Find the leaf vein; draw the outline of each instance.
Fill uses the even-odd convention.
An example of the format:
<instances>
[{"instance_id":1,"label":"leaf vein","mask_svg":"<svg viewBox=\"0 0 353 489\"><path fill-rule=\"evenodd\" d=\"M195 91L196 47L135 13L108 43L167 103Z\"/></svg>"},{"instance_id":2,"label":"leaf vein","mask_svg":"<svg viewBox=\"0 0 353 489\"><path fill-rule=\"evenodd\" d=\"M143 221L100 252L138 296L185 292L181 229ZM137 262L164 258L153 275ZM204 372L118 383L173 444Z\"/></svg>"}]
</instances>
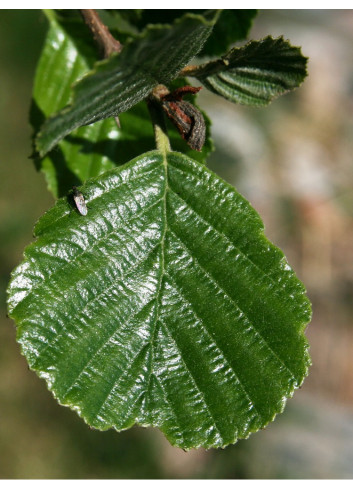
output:
<instances>
[{"instance_id":1,"label":"leaf vein","mask_svg":"<svg viewBox=\"0 0 353 489\"><path fill-rule=\"evenodd\" d=\"M123 228L123 225L120 225L108 233L103 234L101 238L95 241L91 247L84 248L82 252L74 255L71 259L67 260L63 260L62 266L57 267L54 271L43 278L39 285L31 288L26 295L26 299L27 299L41 288L45 289L45 287L49 280L53 280L54 275L60 275L65 269L67 267L76 262L80 258L92 252L96 248L103 242L107 240L110 236L117 233L119 229ZM127 221L122 218L123 224L131 223L143 215L151 209L159 204L163 199L162 197L149 206L142 209L142 211L132 215L132 218L127 220ZM48 255L48 253L41 250L39 251L45 255ZM156 247L157 245L161 243L157 243Z\"/></svg>"},{"instance_id":2,"label":"leaf vein","mask_svg":"<svg viewBox=\"0 0 353 489\"><path fill-rule=\"evenodd\" d=\"M63 397L66 397L69 392L77 381L79 379L86 369L94 360L100 352L109 342L114 336L119 329L126 328L130 321L131 321L146 308L148 307L153 300L151 300L147 303L142 305L138 310L133 312L126 320L121 326L119 323L110 336L106 339L105 339L103 343L99 345L97 349L93 352L72 381L63 394ZM143 349L149 342L144 343L136 355L132 359L130 363L132 364L133 362ZM115 383L117 378L116 376L115 378L113 387Z\"/></svg>"},{"instance_id":3,"label":"leaf vein","mask_svg":"<svg viewBox=\"0 0 353 489\"><path fill-rule=\"evenodd\" d=\"M182 441L184 441L184 438L182 432L179 427L183 425L180 422L179 417L177 414L171 401L168 397L167 393L161 381L161 379L159 379L155 373L152 373L152 375L156 380L156 381L159 385L163 393L163 396L165 400L169 406L171 411L174 416L176 423L174 426L178 434Z\"/></svg>"},{"instance_id":4,"label":"leaf vein","mask_svg":"<svg viewBox=\"0 0 353 489\"><path fill-rule=\"evenodd\" d=\"M175 345L180 357L181 363L183 364L185 369L189 374L192 381L200 395L201 398L210 418L220 437L223 441L223 437L215 419L214 415L212 414L212 410L207 401L205 394L200 387L194 376L185 361L182 353L177 342L173 336L171 331L168 326L166 322L161 319L161 321L164 325Z\"/></svg>"},{"instance_id":5,"label":"leaf vein","mask_svg":"<svg viewBox=\"0 0 353 489\"><path fill-rule=\"evenodd\" d=\"M112 288L117 285L117 281L116 276L113 282L99 294L95 296L93 300L87 301L83 308L78 311L78 314L72 315L70 318L71 321L78 321L84 314L86 312L101 298L108 295ZM140 265L144 263L148 258L160 245L158 242L143 258L136 263L131 268L127 270L119 277L119 281L121 281L128 276L137 269L138 269ZM46 346L41 352L42 356L48 348L53 348L54 345L59 342L61 338L67 330L65 324L64 324L62 328L53 341L49 342Z\"/></svg>"},{"instance_id":6,"label":"leaf vein","mask_svg":"<svg viewBox=\"0 0 353 489\"><path fill-rule=\"evenodd\" d=\"M125 185L129 185L133 182L135 182L144 177L156 171L156 167L151 169L143 172L143 173L131 178L128 177L125 181L123 181L116 186L114 186L114 190L108 192L115 194L119 189ZM50 225L52 226L57 225L58 222L72 213L72 207L68 208L70 209L64 211L61 215L51 221ZM86 199L86 204L92 204L93 202L97 202L106 195L106 192L101 192L98 196L91 199ZM121 175L120 174L120 179L127 178Z\"/></svg>"},{"instance_id":7,"label":"leaf vein","mask_svg":"<svg viewBox=\"0 0 353 489\"><path fill-rule=\"evenodd\" d=\"M194 261L198 263L200 269L204 274L207 277L211 280L222 293L224 297L228 299L231 302L233 306L241 312L247 320L249 325L262 343L263 343L273 356L287 371L290 375L292 379L296 380L296 378L289 368L285 363L277 354L271 347L262 335L250 320L244 311L240 307L232 297L228 294L217 280L200 262L192 253L187 246L180 237L176 235L173 231L170 231L178 240L187 253L191 256Z\"/></svg>"},{"instance_id":8,"label":"leaf vein","mask_svg":"<svg viewBox=\"0 0 353 489\"><path fill-rule=\"evenodd\" d=\"M197 211L184 199L174 191L170 189L171 192L185 204L188 209L192 211L192 212L218 235L222 237L227 243L229 245L239 252L240 255L247 261L253 265L256 269L260 271L262 275L268 278L273 285L278 286L277 282L274 281L271 276L264 272L264 270L252 260L237 246L231 240L228 236L218 229Z\"/></svg>"},{"instance_id":9,"label":"leaf vein","mask_svg":"<svg viewBox=\"0 0 353 489\"><path fill-rule=\"evenodd\" d=\"M96 411L96 412L95 416L98 417L101 410L103 409L104 405L107 401L113 390L115 390L127 376L131 374L132 367L135 361L136 361L143 351L148 345L148 343L144 343L142 346L130 361L131 368L125 370L121 373L119 372L114 378L113 382L111 382L111 386L100 406ZM143 392L136 398L139 398L145 392Z\"/></svg>"},{"instance_id":10,"label":"leaf vein","mask_svg":"<svg viewBox=\"0 0 353 489\"><path fill-rule=\"evenodd\" d=\"M241 387L246 397L253 407L259 419L261 419L261 416L254 403L247 391L243 383L240 379L238 375L229 361L225 353L218 344L216 339L214 335L210 332L206 325L205 321L197 314L192 303L188 299L182 291L182 290L176 283L168 273L168 278L174 285L176 291L183 300L184 303L185 301L188 305L190 310L194 316L197 321L202 325L205 332L212 340L221 354L226 363L229 367L233 373L237 381Z\"/></svg>"},{"instance_id":11,"label":"leaf vein","mask_svg":"<svg viewBox=\"0 0 353 489\"><path fill-rule=\"evenodd\" d=\"M167 229L167 212L166 208L167 204L167 193L169 188L168 183L168 168L166 159L166 155L164 153L163 157L164 177L164 191L162 199L163 203L163 227L160 244L161 248L161 267L160 278L157 291L156 298L156 304L157 304L154 324L151 336L151 347L150 370L148 382L148 391L149 389L153 371L154 363L154 346L158 332L157 325L159 318L160 302L163 279L165 272L165 240Z\"/></svg>"}]
</instances>

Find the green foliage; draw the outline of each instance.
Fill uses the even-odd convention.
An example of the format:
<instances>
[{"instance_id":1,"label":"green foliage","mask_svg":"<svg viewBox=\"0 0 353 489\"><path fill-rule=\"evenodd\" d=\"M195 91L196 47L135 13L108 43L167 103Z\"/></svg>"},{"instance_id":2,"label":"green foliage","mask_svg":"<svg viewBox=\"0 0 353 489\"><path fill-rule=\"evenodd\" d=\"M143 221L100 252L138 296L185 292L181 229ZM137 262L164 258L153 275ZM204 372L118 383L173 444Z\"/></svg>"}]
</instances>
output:
<instances>
[{"instance_id":1,"label":"green foliage","mask_svg":"<svg viewBox=\"0 0 353 489\"><path fill-rule=\"evenodd\" d=\"M180 71L200 50L211 32L215 19L208 20L204 17L188 14L182 18L177 20L173 26L162 27L152 26L146 29L141 37L127 44L119 56L113 56L108 60L97 64L94 72L88 76L84 77L75 87L74 97L71 105L46 121L38 135L36 142L36 148L42 157L49 151L64 137L79 126L86 125L109 117L116 116L132 107L148 95L157 84L168 84L177 76Z\"/></svg>"},{"instance_id":2,"label":"green foliage","mask_svg":"<svg viewBox=\"0 0 353 489\"><path fill-rule=\"evenodd\" d=\"M159 426L172 443L185 449L199 446L222 447L265 426L284 407L284 401L303 381L308 368L307 345L302 332L310 317L310 306L301 283L297 280L281 252L264 237L262 222L257 214L235 190L203 166L179 153L154 151L143 155L124 166L91 180L81 190L87 198L88 216L82 217L67 198L61 199L37 224L35 230L37 241L25 250L25 260L15 272L9 291L10 313L18 325L18 339L31 368L44 378L58 400L76 410L92 426L99 429L115 428L119 431L135 424Z\"/></svg>"},{"instance_id":3,"label":"green foliage","mask_svg":"<svg viewBox=\"0 0 353 489\"><path fill-rule=\"evenodd\" d=\"M92 428L124 430L134 424L158 426L172 443L185 449L201 446L221 448L266 426L284 407L285 401L304 380L310 363L304 330L312 312L304 288L288 264L282 252L265 238L260 217L238 192L206 168L206 157L212 149L209 120L205 113L206 141L201 153L191 150L170 123L167 137L158 104L152 110L155 136L146 101L159 83L171 91L187 84L185 73L198 77L208 89L234 102L263 106L276 96L299 85L305 76L306 57L282 38L253 41L201 66L183 69L197 54L220 55L230 44L246 36L255 12L246 10L217 12L149 11L104 12L115 33L125 29L123 51L98 64L96 50L89 31L75 11L47 12L50 26L36 74L31 112L37 165L44 173L51 193L63 197L40 219L35 228L36 241L26 248L23 262L15 269L8 290L9 314L17 324L17 338L31 368L43 377L59 402L77 411ZM85 182L80 189L86 199L88 212L84 217L76 209L70 187ZM173 108L182 123L177 99ZM121 127L110 117L119 114ZM188 102L196 105L195 95Z\"/></svg>"},{"instance_id":4,"label":"green foliage","mask_svg":"<svg viewBox=\"0 0 353 489\"><path fill-rule=\"evenodd\" d=\"M119 116L122 127L118 127L114 119L110 118L78 128L59 142L58 146L43 157L35 156L37 166L45 175L49 189L55 197L63 196L72 185L82 183L88 179L116 166L127 162L141 153L149 150L154 147L154 136L149 114L145 103L141 102ZM35 135L39 132L45 118L65 107L70 101L72 84L93 68L96 50L89 42L89 37L83 45L87 33L80 19L73 13L57 15L50 11L47 13L50 26L38 65L34 85L31 112L31 122ZM207 135L206 142L201 153L190 149L180 137L174 126L170 125L169 132L173 148L181 151L200 161L204 162L213 148L210 138L209 119L204 114L207 124ZM181 78L175 87L188 83Z\"/></svg>"},{"instance_id":5,"label":"green foliage","mask_svg":"<svg viewBox=\"0 0 353 489\"><path fill-rule=\"evenodd\" d=\"M269 36L260 41L251 41L245 46L233 49L219 60L211 62L201 67L197 78L210 90L233 102L248 105L262 106L267 105L276 97L299 86L306 76L306 65L307 59L303 57L299 48L293 47L281 37L276 39Z\"/></svg>"},{"instance_id":6,"label":"green foliage","mask_svg":"<svg viewBox=\"0 0 353 489\"><path fill-rule=\"evenodd\" d=\"M84 33L82 21L74 18L59 21L52 11L47 12L50 26L37 68L34 85L31 112L31 123L36 135L46 118L68 104L71 96L71 87L74 82L85 74L93 65L95 57L95 50L93 45L87 44L82 45L82 38ZM95 124L81 127L60 143L59 147L41 159L37 156L36 161L37 165L44 173L50 190L55 197L66 194L71 186L114 167L114 162L118 149L117 145L118 129L113 119L106 119Z\"/></svg>"}]
</instances>

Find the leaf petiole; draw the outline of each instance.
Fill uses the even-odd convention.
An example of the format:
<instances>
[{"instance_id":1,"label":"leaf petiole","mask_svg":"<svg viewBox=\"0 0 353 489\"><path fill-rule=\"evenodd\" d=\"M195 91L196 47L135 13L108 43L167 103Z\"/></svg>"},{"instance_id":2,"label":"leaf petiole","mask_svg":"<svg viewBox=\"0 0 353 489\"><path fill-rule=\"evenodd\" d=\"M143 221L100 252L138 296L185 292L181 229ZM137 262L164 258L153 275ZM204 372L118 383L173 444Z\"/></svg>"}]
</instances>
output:
<instances>
[{"instance_id":1,"label":"leaf petiole","mask_svg":"<svg viewBox=\"0 0 353 489\"><path fill-rule=\"evenodd\" d=\"M162 110L159 106L152 101L150 99L148 102L148 107L152 122L154 130L154 134L156 143L156 148L160 151L165 155L167 153L171 151L171 148L169 139Z\"/></svg>"}]
</instances>

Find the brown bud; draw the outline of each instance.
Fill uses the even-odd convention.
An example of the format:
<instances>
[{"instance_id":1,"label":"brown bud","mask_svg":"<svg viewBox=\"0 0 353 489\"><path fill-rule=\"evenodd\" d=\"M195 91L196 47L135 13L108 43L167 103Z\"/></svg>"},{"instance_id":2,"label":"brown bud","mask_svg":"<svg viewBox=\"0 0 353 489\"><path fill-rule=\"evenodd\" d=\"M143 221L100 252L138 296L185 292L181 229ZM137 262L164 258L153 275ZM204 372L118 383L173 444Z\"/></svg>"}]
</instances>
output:
<instances>
[{"instance_id":1,"label":"brown bud","mask_svg":"<svg viewBox=\"0 0 353 489\"><path fill-rule=\"evenodd\" d=\"M198 151L201 151L205 141L206 127L204 119L201 112L192 104L186 101L180 100L171 101L167 100L162 100L162 108L168 117L191 148Z\"/></svg>"}]
</instances>

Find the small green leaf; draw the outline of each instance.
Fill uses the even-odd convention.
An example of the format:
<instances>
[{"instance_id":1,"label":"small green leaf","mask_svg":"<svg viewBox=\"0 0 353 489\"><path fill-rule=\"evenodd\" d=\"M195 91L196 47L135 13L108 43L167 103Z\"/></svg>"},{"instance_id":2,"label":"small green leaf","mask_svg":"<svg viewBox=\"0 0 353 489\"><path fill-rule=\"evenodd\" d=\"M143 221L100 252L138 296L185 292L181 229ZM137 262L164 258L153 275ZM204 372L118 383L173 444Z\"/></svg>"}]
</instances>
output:
<instances>
[{"instance_id":1,"label":"small green leaf","mask_svg":"<svg viewBox=\"0 0 353 489\"><path fill-rule=\"evenodd\" d=\"M126 44L123 50L119 55L97 64L94 72L86 76L75 86L74 97L71 104L45 122L36 140L36 149L42 156L52 149L61 139L78 127L120 114L133 106L146 97L157 84L169 84L186 64L199 52L210 33L216 18L216 14L210 15L210 21L202 16L189 14L177 20L173 26L150 26L141 37Z\"/></svg>"},{"instance_id":2,"label":"small green leaf","mask_svg":"<svg viewBox=\"0 0 353 489\"><path fill-rule=\"evenodd\" d=\"M37 167L44 173L50 190L55 197L65 195L71 186L82 182L118 165L125 163L143 152L153 149L155 145L153 130L146 104L141 102L120 116L121 127L119 129L113 118L78 128L58 143L58 148L53 149L44 158L35 157ZM50 25L36 73L31 112L31 123L36 135L45 118L69 104L72 84L89 71L96 58L96 47L85 40L85 27L80 19L71 14L64 15L61 11L59 16L50 11L47 14ZM173 149L181 151L200 161L204 162L213 148L210 136L209 119L204 115L207 125L207 140L201 153L191 150L172 125L169 132Z\"/></svg>"},{"instance_id":3,"label":"small green leaf","mask_svg":"<svg viewBox=\"0 0 353 489\"><path fill-rule=\"evenodd\" d=\"M234 48L226 55L220 59L201 66L195 76L210 90L233 102L247 105L260 106L268 105L274 98L299 86L307 75L306 68L307 59L301 53L300 48L292 46L281 37L274 39L269 36L259 41L251 41L243 47Z\"/></svg>"},{"instance_id":4,"label":"small green leaf","mask_svg":"<svg viewBox=\"0 0 353 489\"><path fill-rule=\"evenodd\" d=\"M264 427L284 408L285 401L303 381L310 363L304 329L310 318L310 305L303 286L289 266L282 252L264 238L262 221L249 203L230 186L202 165L179 153L153 151L89 181L81 189L88 207L88 216L79 215L70 198L62 198L38 222L35 229L37 240L26 249L24 262L14 271L8 292L9 315L17 322L17 337L30 366L45 380L59 402L75 410L94 428L123 430L135 424L157 426L163 431L172 444L187 449L194 447L223 447Z\"/></svg>"}]
</instances>

